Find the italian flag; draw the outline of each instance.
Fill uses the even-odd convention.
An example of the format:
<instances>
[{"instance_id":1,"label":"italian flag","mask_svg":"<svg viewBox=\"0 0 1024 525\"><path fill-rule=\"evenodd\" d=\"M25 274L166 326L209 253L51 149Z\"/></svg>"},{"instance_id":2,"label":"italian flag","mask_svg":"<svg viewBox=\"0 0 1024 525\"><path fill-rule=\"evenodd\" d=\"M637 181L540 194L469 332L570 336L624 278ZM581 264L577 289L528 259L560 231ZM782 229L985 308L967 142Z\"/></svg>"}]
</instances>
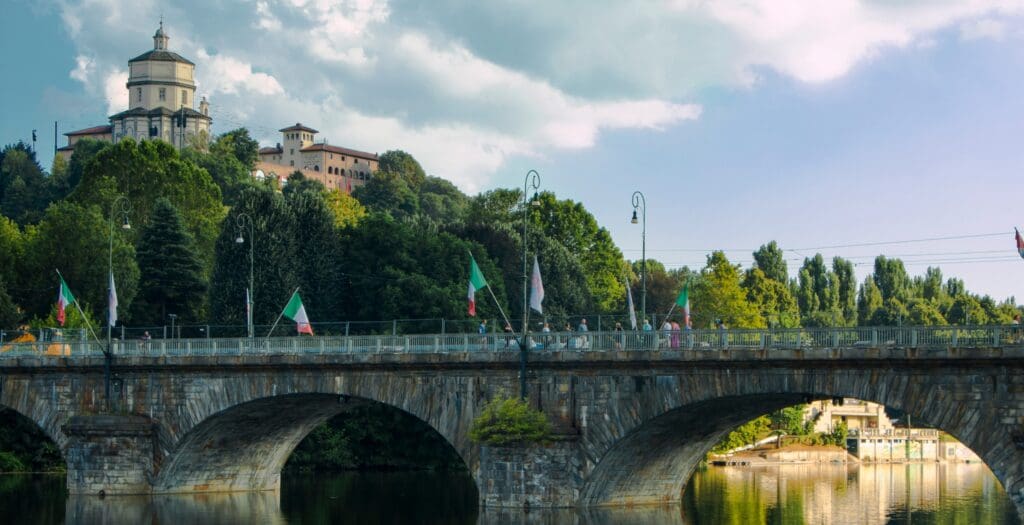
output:
<instances>
[{"instance_id":1,"label":"italian flag","mask_svg":"<svg viewBox=\"0 0 1024 525\"><path fill-rule=\"evenodd\" d=\"M1024 257L1024 237L1022 237L1020 232L1015 228L1015 237L1016 245L1018 252L1023 259Z\"/></svg>"},{"instance_id":2,"label":"italian flag","mask_svg":"<svg viewBox=\"0 0 1024 525\"><path fill-rule=\"evenodd\" d=\"M297 323L297 331L299 334L306 333L312 336L313 332L308 316L298 292L296 290L287 304L282 314Z\"/></svg>"},{"instance_id":3,"label":"italian flag","mask_svg":"<svg viewBox=\"0 0 1024 525\"><path fill-rule=\"evenodd\" d=\"M689 283L687 282L677 299L676 304L683 311L684 326L689 327L690 325L690 307L688 295L689 295Z\"/></svg>"},{"instance_id":4,"label":"italian flag","mask_svg":"<svg viewBox=\"0 0 1024 525\"><path fill-rule=\"evenodd\" d=\"M61 276L58 293L57 306L57 320L61 327L65 325L66 317L65 310L67 306L73 304L76 300L67 284L65 282Z\"/></svg>"},{"instance_id":5,"label":"italian flag","mask_svg":"<svg viewBox=\"0 0 1024 525\"><path fill-rule=\"evenodd\" d=\"M488 285L486 280L483 275L475 260L471 255L470 277L469 279L467 299L468 299L468 315L472 316L476 316L476 310L475 293Z\"/></svg>"}]
</instances>

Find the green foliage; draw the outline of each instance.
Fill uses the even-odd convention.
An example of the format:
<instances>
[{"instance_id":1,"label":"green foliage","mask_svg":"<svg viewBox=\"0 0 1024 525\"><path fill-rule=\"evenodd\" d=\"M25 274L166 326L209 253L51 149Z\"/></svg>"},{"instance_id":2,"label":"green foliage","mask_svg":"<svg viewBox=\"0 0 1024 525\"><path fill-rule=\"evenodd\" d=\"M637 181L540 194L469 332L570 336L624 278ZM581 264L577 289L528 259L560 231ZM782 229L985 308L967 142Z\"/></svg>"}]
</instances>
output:
<instances>
[{"instance_id":1,"label":"green foliage","mask_svg":"<svg viewBox=\"0 0 1024 525\"><path fill-rule=\"evenodd\" d=\"M367 215L366 208L356 199L350 195L338 189L334 189L325 191L324 196L325 202L333 217L335 227L339 229L354 227Z\"/></svg>"},{"instance_id":2,"label":"green foliage","mask_svg":"<svg viewBox=\"0 0 1024 525\"><path fill-rule=\"evenodd\" d=\"M24 250L24 239L22 233L14 221L6 217L0 216L0 280L9 283L13 283L17 282L18 276L18 268L22 262L22 258Z\"/></svg>"},{"instance_id":3,"label":"green foliage","mask_svg":"<svg viewBox=\"0 0 1024 525\"><path fill-rule=\"evenodd\" d=\"M738 427L711 449L711 454L721 454L740 447L751 445L772 434L771 421L768 416L761 416Z\"/></svg>"},{"instance_id":4,"label":"green foliage","mask_svg":"<svg viewBox=\"0 0 1024 525\"><path fill-rule=\"evenodd\" d=\"M206 320L204 304L206 288L202 265L197 253L193 239L186 229L180 214L166 198L160 198L156 203L149 222L143 230L138 242L137 259L140 273L139 294L133 306L132 320L138 324L164 324L169 313L177 314L182 323Z\"/></svg>"},{"instance_id":5,"label":"green foliage","mask_svg":"<svg viewBox=\"0 0 1024 525\"><path fill-rule=\"evenodd\" d=\"M425 172L419 163L412 155L400 150L391 150L381 154L378 158L378 172L392 173L400 177L412 189L417 190L426 178Z\"/></svg>"},{"instance_id":6,"label":"green foliage","mask_svg":"<svg viewBox=\"0 0 1024 525\"><path fill-rule=\"evenodd\" d=\"M539 410L531 408L524 399L514 398L496 398L487 403L480 414L474 419L470 432L470 439L476 442L491 445L501 445L517 443L530 443L545 442L551 438L552 428L545 414Z\"/></svg>"},{"instance_id":7,"label":"green foliage","mask_svg":"<svg viewBox=\"0 0 1024 525\"><path fill-rule=\"evenodd\" d=\"M209 305L211 318L217 323L245 325L245 291L249 284L250 241L253 243L254 265L253 317L256 324L271 324L277 316L298 284L296 271L299 261L296 254L295 220L283 196L268 188L253 186L242 191L237 204L222 223L222 228L215 245L214 266L210 283ZM246 240L242 244L235 241L240 235ZM250 218L254 235L250 233ZM239 219L243 215L248 219Z\"/></svg>"},{"instance_id":8,"label":"green foliage","mask_svg":"<svg viewBox=\"0 0 1024 525\"><path fill-rule=\"evenodd\" d=\"M858 299L857 303L858 313L858 324L862 326L869 326L875 317L876 313L882 309L884 305L884 301L881 293L872 276L868 276L858 292Z\"/></svg>"},{"instance_id":9,"label":"green foliage","mask_svg":"<svg viewBox=\"0 0 1024 525\"><path fill-rule=\"evenodd\" d=\"M59 450L55 443L31 420L12 410L0 407L0 472L44 472L63 471L65 467Z\"/></svg>"},{"instance_id":10,"label":"green foliage","mask_svg":"<svg viewBox=\"0 0 1024 525\"><path fill-rule=\"evenodd\" d=\"M950 324L967 325L981 325L988 324L989 320L988 315L979 301L975 297L965 294L961 294L955 298L949 310L946 314L946 318Z\"/></svg>"},{"instance_id":11,"label":"green foliage","mask_svg":"<svg viewBox=\"0 0 1024 525\"><path fill-rule=\"evenodd\" d=\"M0 329L13 329L19 326L22 316L19 308L13 301L8 293L4 280L0 277Z\"/></svg>"},{"instance_id":12,"label":"green foliage","mask_svg":"<svg viewBox=\"0 0 1024 525\"><path fill-rule=\"evenodd\" d=\"M448 232L425 231L423 226L395 220L389 214L370 214L357 228L347 230L341 240L341 250L334 261L344 278L339 285L344 301L342 311L335 314L354 320L368 320L414 318L435 318L460 319L466 316L465 290L468 279L469 253L473 253L493 292L503 307L507 307L504 282L491 259L480 245L459 238ZM482 318L493 318L499 315L497 308L489 297L491 292L486 292L478 304L478 315Z\"/></svg>"},{"instance_id":13,"label":"green foliage","mask_svg":"<svg viewBox=\"0 0 1024 525\"><path fill-rule=\"evenodd\" d=\"M144 141L137 143L132 140L123 140L98 152L87 166L81 182L69 198L77 203L99 206L107 212L118 195L125 195L131 203L131 220L133 224L142 225L148 223L156 201L161 197L167 198L180 212L199 249L205 272L212 264L213 246L224 211L220 191L208 172L187 158L182 158L173 146L161 140Z\"/></svg>"},{"instance_id":14,"label":"green foliage","mask_svg":"<svg viewBox=\"0 0 1024 525\"><path fill-rule=\"evenodd\" d=\"M296 274L307 311L312 320L339 321L337 314L341 309L343 300L342 288L339 284L341 276L338 258L341 239L337 233L334 224L334 218L321 192L315 191L306 191L287 195L286 201L293 219L294 229L293 234L296 251L295 258Z\"/></svg>"},{"instance_id":15,"label":"green foliage","mask_svg":"<svg viewBox=\"0 0 1024 525\"><path fill-rule=\"evenodd\" d=\"M700 273L700 277L695 283L691 302L693 306L693 326L699 328L712 326L715 319L721 319L729 328L764 328L766 323L756 306L748 301L746 291L741 287L739 267L730 263L723 252L716 251L707 257L707 263Z\"/></svg>"},{"instance_id":16,"label":"green foliage","mask_svg":"<svg viewBox=\"0 0 1024 525\"><path fill-rule=\"evenodd\" d=\"M30 148L22 143L4 148L0 154L0 213L21 225L34 223L38 221L46 207L52 200L52 192L48 180Z\"/></svg>"},{"instance_id":17,"label":"green foliage","mask_svg":"<svg viewBox=\"0 0 1024 525\"><path fill-rule=\"evenodd\" d=\"M771 423L772 428L779 430L788 435L803 435L808 433L807 425L805 425L804 416L807 406L805 403L784 408L773 413L768 416Z\"/></svg>"},{"instance_id":18,"label":"green foliage","mask_svg":"<svg viewBox=\"0 0 1024 525\"><path fill-rule=\"evenodd\" d=\"M761 316L772 327L792 328L799 326L800 318L800 312L796 300L790 293L789 289L784 283L768 278L760 268L753 268L746 273L743 284L749 302L756 307Z\"/></svg>"},{"instance_id":19,"label":"green foliage","mask_svg":"<svg viewBox=\"0 0 1024 525\"><path fill-rule=\"evenodd\" d=\"M230 154L248 171L253 169L258 159L258 154L259 146L257 141L250 136L249 131L245 128L240 128L226 132L221 135L210 145L210 152L217 152L222 151Z\"/></svg>"},{"instance_id":20,"label":"green foliage","mask_svg":"<svg viewBox=\"0 0 1024 525\"><path fill-rule=\"evenodd\" d=\"M107 302L108 264L111 236L113 231L112 260L120 307L127 312L137 291L139 272L135 259L135 249L123 238L124 230L114 227L103 217L99 208L94 206L85 207L68 201L62 201L49 206L43 219L38 225L27 230L21 276L19 280L20 288L11 294L29 316L41 316L48 312L55 301L58 280L55 269L60 271L80 303L98 308L90 314L101 319Z\"/></svg>"},{"instance_id":21,"label":"green foliage","mask_svg":"<svg viewBox=\"0 0 1024 525\"><path fill-rule=\"evenodd\" d=\"M224 202L229 205L235 203L241 190L253 183L249 168L235 157L233 151L215 142L207 153L193 148L188 148L182 151L182 158L205 170L213 181L220 189Z\"/></svg>"},{"instance_id":22,"label":"green foliage","mask_svg":"<svg viewBox=\"0 0 1024 525\"><path fill-rule=\"evenodd\" d=\"M397 218L410 217L419 212L419 200L415 191L409 186L408 182L397 173L382 171L378 171L367 183L355 189L352 194L371 212L386 213Z\"/></svg>"},{"instance_id":23,"label":"green foliage","mask_svg":"<svg viewBox=\"0 0 1024 525\"><path fill-rule=\"evenodd\" d=\"M874 266L874 279L882 295L883 299L887 301L892 298L895 298L905 302L909 298L909 290L911 281L905 269L902 261L898 259L890 259L880 255L875 259Z\"/></svg>"},{"instance_id":24,"label":"green foliage","mask_svg":"<svg viewBox=\"0 0 1024 525\"><path fill-rule=\"evenodd\" d=\"M761 246L761 247L753 253L756 268L761 270L767 278L782 283L788 283L788 273L787 264L784 259L783 251L778 246L775 240Z\"/></svg>"}]
</instances>

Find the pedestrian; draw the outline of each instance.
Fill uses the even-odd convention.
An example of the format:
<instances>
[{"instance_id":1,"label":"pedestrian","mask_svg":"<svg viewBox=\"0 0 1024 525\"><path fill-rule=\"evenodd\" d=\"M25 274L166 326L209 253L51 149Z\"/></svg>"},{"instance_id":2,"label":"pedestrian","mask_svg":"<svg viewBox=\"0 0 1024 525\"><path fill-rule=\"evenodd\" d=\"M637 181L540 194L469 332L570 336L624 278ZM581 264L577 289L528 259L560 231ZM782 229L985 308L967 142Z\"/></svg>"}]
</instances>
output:
<instances>
[{"instance_id":1,"label":"pedestrian","mask_svg":"<svg viewBox=\"0 0 1024 525\"><path fill-rule=\"evenodd\" d=\"M487 342L487 319L482 319L478 327L478 333L481 337L480 342L484 350L486 350L488 345Z\"/></svg>"},{"instance_id":2,"label":"pedestrian","mask_svg":"<svg viewBox=\"0 0 1024 525\"><path fill-rule=\"evenodd\" d=\"M672 321L671 326L671 333L670 348L679 348L680 344L680 334L681 328L680 324L676 321Z\"/></svg>"},{"instance_id":3,"label":"pedestrian","mask_svg":"<svg viewBox=\"0 0 1024 525\"><path fill-rule=\"evenodd\" d=\"M622 350L624 345L624 329L621 322L616 322L614 326L613 331L617 333L614 336L614 345L617 350Z\"/></svg>"},{"instance_id":4,"label":"pedestrian","mask_svg":"<svg viewBox=\"0 0 1024 525\"><path fill-rule=\"evenodd\" d=\"M727 340L728 336L727 331L727 327L722 319L716 319L716 325L719 332L720 346L724 348L727 346Z\"/></svg>"},{"instance_id":5,"label":"pedestrian","mask_svg":"<svg viewBox=\"0 0 1024 525\"><path fill-rule=\"evenodd\" d=\"M583 318L580 323L578 327L577 331L584 335L579 335L579 348L584 349L589 347L589 338L586 334L589 330L586 318Z\"/></svg>"},{"instance_id":6,"label":"pedestrian","mask_svg":"<svg viewBox=\"0 0 1024 525\"><path fill-rule=\"evenodd\" d=\"M549 322L544 322L542 328L542 333L546 334L542 338L542 343L544 348L550 347L551 343L551 335L546 335L551 333L551 328Z\"/></svg>"},{"instance_id":7,"label":"pedestrian","mask_svg":"<svg viewBox=\"0 0 1024 525\"><path fill-rule=\"evenodd\" d=\"M505 334L505 348L509 348L510 345L513 338L511 334L514 332L510 323L506 322L503 331Z\"/></svg>"},{"instance_id":8,"label":"pedestrian","mask_svg":"<svg viewBox=\"0 0 1024 525\"><path fill-rule=\"evenodd\" d=\"M672 327L671 323L667 317L661 328L663 338L660 346L669 347L670 342Z\"/></svg>"}]
</instances>

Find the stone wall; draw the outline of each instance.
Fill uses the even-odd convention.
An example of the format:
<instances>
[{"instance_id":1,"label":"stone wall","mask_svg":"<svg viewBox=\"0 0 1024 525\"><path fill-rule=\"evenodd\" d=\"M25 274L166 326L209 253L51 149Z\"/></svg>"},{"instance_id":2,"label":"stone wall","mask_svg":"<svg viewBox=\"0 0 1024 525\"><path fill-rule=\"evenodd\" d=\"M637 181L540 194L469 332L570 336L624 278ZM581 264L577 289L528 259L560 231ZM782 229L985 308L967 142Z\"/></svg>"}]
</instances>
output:
<instances>
[{"instance_id":1,"label":"stone wall","mask_svg":"<svg viewBox=\"0 0 1024 525\"><path fill-rule=\"evenodd\" d=\"M154 469L153 422L141 416L103 415L73 416L63 428L68 440L64 453L67 466L67 487L70 494L110 495L119 494L145 494L151 492Z\"/></svg>"},{"instance_id":2,"label":"stone wall","mask_svg":"<svg viewBox=\"0 0 1024 525\"><path fill-rule=\"evenodd\" d=\"M544 507L574 507L578 502L583 481L581 460L576 441L572 439L564 439L545 444L527 444L503 446L481 446L479 469L475 472L481 507L539 508Z\"/></svg>"}]
</instances>

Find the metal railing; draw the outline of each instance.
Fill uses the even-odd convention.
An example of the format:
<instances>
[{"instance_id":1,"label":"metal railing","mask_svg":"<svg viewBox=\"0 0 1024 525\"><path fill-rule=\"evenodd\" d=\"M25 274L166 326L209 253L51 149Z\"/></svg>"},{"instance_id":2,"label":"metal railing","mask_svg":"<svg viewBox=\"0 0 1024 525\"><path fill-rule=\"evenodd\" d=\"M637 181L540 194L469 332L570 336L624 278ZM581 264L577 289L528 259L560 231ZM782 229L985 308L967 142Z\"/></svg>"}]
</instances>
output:
<instances>
[{"instance_id":1,"label":"metal railing","mask_svg":"<svg viewBox=\"0 0 1024 525\"><path fill-rule=\"evenodd\" d=\"M530 333L527 345L532 352L559 351L679 351L752 350L847 348L986 348L1024 345L1024 328L1012 326L876 327L782 329L758 329L659 331L609 331ZM518 352L520 339L514 334L491 334L460 333L454 334L365 335L335 336L300 336L261 338L186 338L115 340L112 347L113 356L219 356L248 355L445 353L468 352ZM106 343L75 338L0 344L0 361L11 358L48 356L63 357L102 355Z\"/></svg>"}]
</instances>

